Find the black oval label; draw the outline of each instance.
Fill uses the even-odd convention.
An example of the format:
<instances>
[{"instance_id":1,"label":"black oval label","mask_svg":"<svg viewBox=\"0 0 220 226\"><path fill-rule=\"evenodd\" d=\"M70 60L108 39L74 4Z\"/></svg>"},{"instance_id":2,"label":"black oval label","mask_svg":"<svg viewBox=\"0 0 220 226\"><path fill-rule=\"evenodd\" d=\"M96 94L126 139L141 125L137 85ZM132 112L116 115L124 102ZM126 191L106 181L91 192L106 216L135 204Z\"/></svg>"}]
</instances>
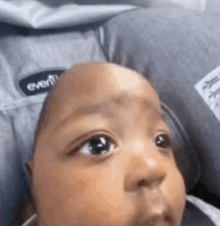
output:
<instances>
[{"instance_id":1,"label":"black oval label","mask_svg":"<svg viewBox=\"0 0 220 226\"><path fill-rule=\"evenodd\" d=\"M27 96L34 95L45 92L49 91L56 83L61 75L65 72L65 69L61 70L51 70L40 72L22 79L19 81L19 85L22 90Z\"/></svg>"}]
</instances>

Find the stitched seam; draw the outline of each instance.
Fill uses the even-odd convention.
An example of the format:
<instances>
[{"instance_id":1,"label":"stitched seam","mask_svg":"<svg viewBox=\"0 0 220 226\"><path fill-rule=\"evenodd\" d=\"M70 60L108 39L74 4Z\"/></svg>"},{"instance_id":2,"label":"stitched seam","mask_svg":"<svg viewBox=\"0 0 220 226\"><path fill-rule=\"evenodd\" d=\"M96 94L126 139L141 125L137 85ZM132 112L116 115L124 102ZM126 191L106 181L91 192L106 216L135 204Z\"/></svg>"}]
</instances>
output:
<instances>
[{"instance_id":1,"label":"stitched seam","mask_svg":"<svg viewBox=\"0 0 220 226\"><path fill-rule=\"evenodd\" d=\"M0 107L0 111L10 110L17 109L19 108L28 106L36 104L43 103L43 102L46 97L46 95L45 94L41 94L40 100L35 98L32 98L28 97L23 99L19 99L14 101L7 101L11 103L7 104L4 104L7 106L4 106ZM18 106L13 106L13 105L17 105Z\"/></svg>"}]
</instances>

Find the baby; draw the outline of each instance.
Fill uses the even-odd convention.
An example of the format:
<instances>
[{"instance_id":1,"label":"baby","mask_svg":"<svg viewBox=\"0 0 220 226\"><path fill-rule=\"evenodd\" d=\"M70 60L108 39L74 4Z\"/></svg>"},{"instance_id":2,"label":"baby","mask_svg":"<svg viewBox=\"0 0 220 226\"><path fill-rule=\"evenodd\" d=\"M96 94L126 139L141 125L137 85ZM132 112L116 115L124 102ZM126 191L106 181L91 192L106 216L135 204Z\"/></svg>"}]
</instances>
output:
<instances>
[{"instance_id":1,"label":"baby","mask_svg":"<svg viewBox=\"0 0 220 226\"><path fill-rule=\"evenodd\" d=\"M186 203L186 189L183 177L177 166L171 146L170 136L171 132L162 114L159 97L153 86L143 77L136 72L113 64L93 62L76 65L67 73L63 75L46 99L35 136L35 150L28 164L31 177L31 184L39 226L110 226L114 225L121 226L182 226Z\"/></svg>"}]
</instances>

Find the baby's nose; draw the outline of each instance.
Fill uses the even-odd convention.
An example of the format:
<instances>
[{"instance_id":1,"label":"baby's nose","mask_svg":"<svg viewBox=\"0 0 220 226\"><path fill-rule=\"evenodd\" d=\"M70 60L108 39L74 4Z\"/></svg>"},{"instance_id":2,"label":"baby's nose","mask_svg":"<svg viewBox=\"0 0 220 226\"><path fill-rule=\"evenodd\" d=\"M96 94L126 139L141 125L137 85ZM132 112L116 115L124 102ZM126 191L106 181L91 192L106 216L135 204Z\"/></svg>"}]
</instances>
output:
<instances>
[{"instance_id":1,"label":"baby's nose","mask_svg":"<svg viewBox=\"0 0 220 226\"><path fill-rule=\"evenodd\" d=\"M149 148L145 151L144 148L143 151L139 151L137 154L137 152L132 155L131 154L130 160L127 166L127 170L125 178L125 190L128 191L133 191L137 189L142 189L140 188L144 187L151 189L154 188L159 187L164 180L165 180L167 173L164 166L164 158L161 153L158 153L158 150L151 150L155 148Z\"/></svg>"}]
</instances>

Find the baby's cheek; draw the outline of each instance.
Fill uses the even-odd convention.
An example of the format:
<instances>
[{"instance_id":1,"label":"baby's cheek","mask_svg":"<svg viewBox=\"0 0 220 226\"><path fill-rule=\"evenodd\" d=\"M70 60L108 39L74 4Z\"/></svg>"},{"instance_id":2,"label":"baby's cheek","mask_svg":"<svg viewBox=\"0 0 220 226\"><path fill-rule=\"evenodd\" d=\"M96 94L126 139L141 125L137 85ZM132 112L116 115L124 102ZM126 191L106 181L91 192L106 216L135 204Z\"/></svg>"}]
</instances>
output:
<instances>
[{"instance_id":1,"label":"baby's cheek","mask_svg":"<svg viewBox=\"0 0 220 226\"><path fill-rule=\"evenodd\" d=\"M115 175L112 178L109 171L106 166L105 170L101 170L97 167L93 167L92 169L84 169L81 167L76 167L74 166L70 167L66 165L62 167L62 171L56 172L56 180L59 176L59 183L62 184L62 190L65 191L65 199L63 199L63 206L65 206L66 213L69 215L69 218L73 217L79 218L83 217L92 218L98 218L95 220L101 221L103 220L104 222L113 220L112 216L120 217L124 215L123 211L124 198L122 192L123 190L122 183L123 179ZM110 175L107 178L106 175Z\"/></svg>"},{"instance_id":2,"label":"baby's cheek","mask_svg":"<svg viewBox=\"0 0 220 226\"><path fill-rule=\"evenodd\" d=\"M167 178L166 189L166 194L165 194L169 203L175 218L176 224L177 225L181 222L183 214L185 208L186 200L186 190L184 180L181 174L177 169L176 172L172 174L169 175L169 178Z\"/></svg>"},{"instance_id":3,"label":"baby's cheek","mask_svg":"<svg viewBox=\"0 0 220 226\"><path fill-rule=\"evenodd\" d=\"M91 184L84 189L83 192L78 192L77 196L75 192L71 197L70 195L66 203L66 208L69 213L70 217L73 217L74 212L74 218L80 219L89 219L90 223L98 225L123 225L126 221L127 213L126 208L130 207L125 205L126 201L122 195L118 192L114 194L108 192L103 189L101 182L96 182L96 184ZM73 211L68 210L74 210Z\"/></svg>"}]
</instances>

